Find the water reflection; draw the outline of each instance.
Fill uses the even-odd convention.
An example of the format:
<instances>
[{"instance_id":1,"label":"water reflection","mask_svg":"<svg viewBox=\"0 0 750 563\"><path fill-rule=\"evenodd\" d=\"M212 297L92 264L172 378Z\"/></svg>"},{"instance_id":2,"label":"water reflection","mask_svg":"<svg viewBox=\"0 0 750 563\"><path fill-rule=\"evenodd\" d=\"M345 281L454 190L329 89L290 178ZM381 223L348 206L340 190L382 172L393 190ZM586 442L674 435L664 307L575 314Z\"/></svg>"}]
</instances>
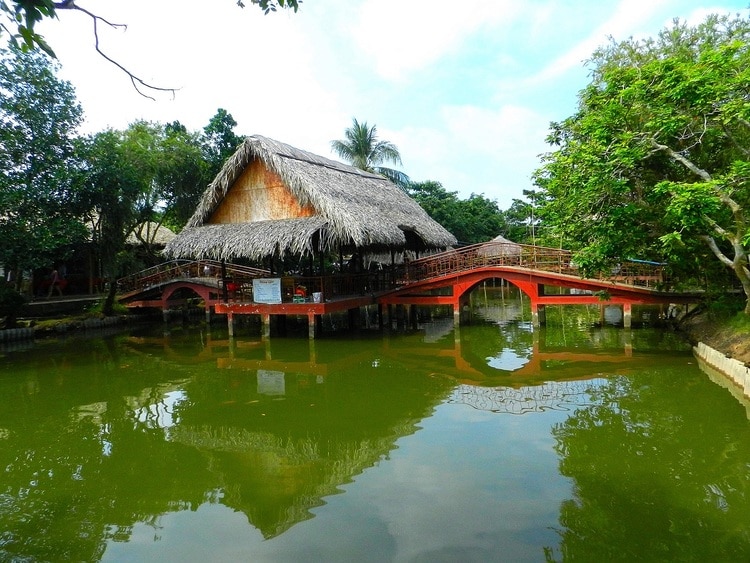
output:
<instances>
[{"instance_id":1,"label":"water reflection","mask_svg":"<svg viewBox=\"0 0 750 563\"><path fill-rule=\"evenodd\" d=\"M630 377L612 377L591 389L590 404L577 410L552 429L560 459L561 473L575 480L574 497L562 503L560 513L561 560L615 560L746 561L750 552L750 483L747 478L750 444L747 440L747 421L742 410L727 408L727 393L718 386L687 384L677 371L649 370Z\"/></svg>"},{"instance_id":2,"label":"water reflection","mask_svg":"<svg viewBox=\"0 0 750 563\"><path fill-rule=\"evenodd\" d=\"M573 318L557 328L533 331L517 306L509 317L496 314L457 330L440 318L413 332L318 340L241 337L230 340L222 328L183 328L96 339L38 343L32 350L6 351L0 364L0 560L82 560L177 557L176 546L189 546L183 557L198 559L207 553L220 560L231 553L268 560L420 560L469 556L477 560L604 559L641 558L660 549L687 557L695 546L721 531L721 543L695 552L720 559L749 552L746 468L750 462L747 420L733 399L691 367L689 351L668 332L581 328ZM645 534L650 512L656 520Z\"/></svg>"}]
</instances>

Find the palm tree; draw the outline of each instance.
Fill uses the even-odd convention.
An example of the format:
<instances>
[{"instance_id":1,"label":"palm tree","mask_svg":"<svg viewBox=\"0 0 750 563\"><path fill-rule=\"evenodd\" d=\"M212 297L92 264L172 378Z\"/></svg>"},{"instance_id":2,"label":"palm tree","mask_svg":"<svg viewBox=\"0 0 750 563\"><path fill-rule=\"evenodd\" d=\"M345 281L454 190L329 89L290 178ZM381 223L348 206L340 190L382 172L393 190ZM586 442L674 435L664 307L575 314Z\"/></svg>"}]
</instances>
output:
<instances>
[{"instance_id":1,"label":"palm tree","mask_svg":"<svg viewBox=\"0 0 750 563\"><path fill-rule=\"evenodd\" d=\"M376 126L369 127L366 122L360 123L354 117L352 126L345 130L345 140L337 140L331 141L331 148L338 156L346 160L353 166L362 170L383 175L404 189L410 182L409 177L401 171L381 166L385 162L390 162L401 165L402 161L397 147L389 141L378 140Z\"/></svg>"}]
</instances>

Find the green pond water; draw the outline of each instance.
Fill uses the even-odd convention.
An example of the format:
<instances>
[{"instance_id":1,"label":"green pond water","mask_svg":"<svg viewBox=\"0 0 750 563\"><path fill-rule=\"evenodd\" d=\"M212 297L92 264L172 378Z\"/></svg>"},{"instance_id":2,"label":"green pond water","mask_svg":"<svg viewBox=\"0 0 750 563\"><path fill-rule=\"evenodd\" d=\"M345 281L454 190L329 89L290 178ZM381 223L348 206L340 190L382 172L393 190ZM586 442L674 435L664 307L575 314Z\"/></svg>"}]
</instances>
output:
<instances>
[{"instance_id":1,"label":"green pond water","mask_svg":"<svg viewBox=\"0 0 750 563\"><path fill-rule=\"evenodd\" d=\"M0 349L0 561L393 561L397 562L542 561L750 561L750 426L747 406L697 365L689 347L674 333L654 328L592 327L599 314L548 311L546 328L533 330L516 302L474 304L473 319L455 331L451 317L420 321L416 329L328 333L312 343L292 330L284 337L263 340L255 326L240 327L231 341L223 325L156 325L124 332L17 344Z\"/></svg>"}]
</instances>

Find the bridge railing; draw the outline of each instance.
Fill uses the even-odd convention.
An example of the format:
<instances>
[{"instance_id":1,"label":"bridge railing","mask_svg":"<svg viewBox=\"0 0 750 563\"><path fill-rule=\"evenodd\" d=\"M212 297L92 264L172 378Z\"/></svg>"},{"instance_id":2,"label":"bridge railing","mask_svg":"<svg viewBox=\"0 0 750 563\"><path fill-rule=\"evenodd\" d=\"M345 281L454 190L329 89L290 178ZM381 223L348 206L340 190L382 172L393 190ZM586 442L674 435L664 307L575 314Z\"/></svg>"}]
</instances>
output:
<instances>
[{"instance_id":1,"label":"bridge railing","mask_svg":"<svg viewBox=\"0 0 750 563\"><path fill-rule=\"evenodd\" d=\"M264 277L270 275L267 270L232 264L223 264L219 261L209 260L171 260L119 279L117 283L119 292L124 293L142 290L181 278L204 278L209 277L221 280L223 267L228 280L234 280L240 284L258 277Z\"/></svg>"},{"instance_id":2,"label":"bridge railing","mask_svg":"<svg viewBox=\"0 0 750 563\"><path fill-rule=\"evenodd\" d=\"M402 266L399 284L403 285L412 281L423 280L459 273L485 267L516 267L581 277L581 272L572 259L572 252L567 250L505 242L490 241L447 251L436 255L425 257ZM645 287L655 287L664 282L664 271L661 265L645 262L624 261L615 268L609 271L598 273L597 279Z\"/></svg>"}]
</instances>

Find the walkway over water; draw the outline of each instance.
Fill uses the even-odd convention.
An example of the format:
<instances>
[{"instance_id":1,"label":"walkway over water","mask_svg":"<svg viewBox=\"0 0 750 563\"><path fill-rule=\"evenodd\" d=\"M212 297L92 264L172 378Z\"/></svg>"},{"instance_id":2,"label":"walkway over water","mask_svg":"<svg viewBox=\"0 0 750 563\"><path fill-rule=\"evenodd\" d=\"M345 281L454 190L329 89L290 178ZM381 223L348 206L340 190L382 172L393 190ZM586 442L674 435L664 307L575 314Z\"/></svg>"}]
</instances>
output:
<instances>
[{"instance_id":1,"label":"walkway over water","mask_svg":"<svg viewBox=\"0 0 750 563\"><path fill-rule=\"evenodd\" d=\"M312 336L316 317L323 314L356 309L368 305L377 305L382 316L382 306L452 305L456 322L471 290L488 279L505 279L517 287L530 298L533 324L544 323L544 305L615 303L622 306L625 326L630 326L631 307L635 304L680 304L696 302L701 294L667 292L663 266L659 264L637 261L624 261L615 268L596 277L582 278L570 251L504 242L489 242L446 251L410 262L359 274L354 273L319 276L275 276L266 270L212 261L172 261L120 280L121 301L130 307L154 307L166 310L184 303L187 298L197 296L204 301L206 310L228 315L231 326L233 314L254 314L262 316L265 324L270 315L308 315ZM273 302L265 302L253 294L254 279L274 278L279 280L281 296ZM568 293L545 293L547 287L568 288Z\"/></svg>"}]
</instances>

